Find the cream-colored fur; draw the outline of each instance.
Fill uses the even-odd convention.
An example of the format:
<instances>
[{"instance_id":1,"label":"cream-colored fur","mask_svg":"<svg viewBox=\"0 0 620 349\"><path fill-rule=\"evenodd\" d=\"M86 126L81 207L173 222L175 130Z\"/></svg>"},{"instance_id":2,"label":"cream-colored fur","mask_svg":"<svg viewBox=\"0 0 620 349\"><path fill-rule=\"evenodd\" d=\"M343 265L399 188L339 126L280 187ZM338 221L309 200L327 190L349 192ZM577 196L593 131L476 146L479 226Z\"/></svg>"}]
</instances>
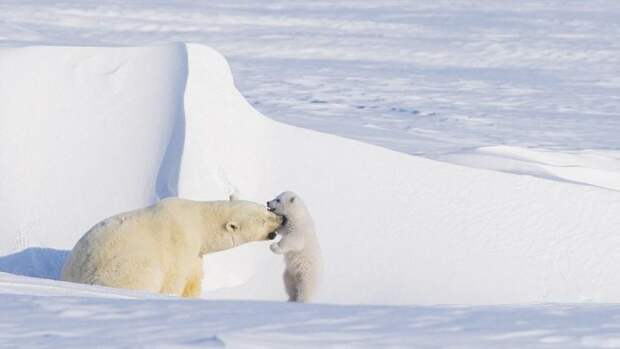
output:
<instances>
[{"instance_id":1,"label":"cream-colored fur","mask_svg":"<svg viewBox=\"0 0 620 349\"><path fill-rule=\"evenodd\" d=\"M251 241L259 241L271 239L275 236L274 231L282 224L282 217L269 211L263 206L252 202L235 200L225 201L200 202L168 197L153 206L111 217L94 226L78 241L64 265L61 279L67 281L193 297L199 296L201 292L202 268L202 256L209 253L229 249Z\"/></svg>"},{"instance_id":2,"label":"cream-colored fur","mask_svg":"<svg viewBox=\"0 0 620 349\"><path fill-rule=\"evenodd\" d=\"M282 237L280 241L271 245L271 250L277 254L284 254L286 267L283 276L285 289L289 297L289 301L302 302L309 302L315 297L319 284L322 265L320 248L313 221L304 203L295 193L288 191L279 195L276 199L269 201L266 205L274 212L287 218L278 232Z\"/></svg>"}]
</instances>

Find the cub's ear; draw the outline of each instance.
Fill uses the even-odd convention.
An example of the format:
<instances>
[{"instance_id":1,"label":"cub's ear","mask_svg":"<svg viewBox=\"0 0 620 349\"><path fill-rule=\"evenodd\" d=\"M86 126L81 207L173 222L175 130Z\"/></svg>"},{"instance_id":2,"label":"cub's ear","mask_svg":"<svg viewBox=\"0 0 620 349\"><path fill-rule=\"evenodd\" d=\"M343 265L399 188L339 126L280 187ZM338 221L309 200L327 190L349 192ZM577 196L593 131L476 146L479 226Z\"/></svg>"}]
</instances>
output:
<instances>
[{"instance_id":1,"label":"cub's ear","mask_svg":"<svg viewBox=\"0 0 620 349\"><path fill-rule=\"evenodd\" d=\"M294 195L293 197L291 197L289 201L290 203L294 203L295 199Z\"/></svg>"},{"instance_id":2,"label":"cub's ear","mask_svg":"<svg viewBox=\"0 0 620 349\"><path fill-rule=\"evenodd\" d=\"M240 227L238 223L236 222L228 222L225 227L226 227L226 230L230 232L234 232L238 230Z\"/></svg>"}]
</instances>

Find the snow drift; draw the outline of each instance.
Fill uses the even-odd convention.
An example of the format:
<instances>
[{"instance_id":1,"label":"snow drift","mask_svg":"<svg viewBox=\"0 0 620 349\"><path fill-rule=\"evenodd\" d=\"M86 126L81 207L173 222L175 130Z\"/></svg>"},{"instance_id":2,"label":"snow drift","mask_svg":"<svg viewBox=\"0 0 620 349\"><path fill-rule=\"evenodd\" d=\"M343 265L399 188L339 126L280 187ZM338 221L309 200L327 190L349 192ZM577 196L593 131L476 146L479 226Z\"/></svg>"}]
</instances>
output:
<instances>
[{"instance_id":1,"label":"snow drift","mask_svg":"<svg viewBox=\"0 0 620 349\"><path fill-rule=\"evenodd\" d=\"M104 217L153 202L157 196L157 190L166 191L163 178L158 187L158 178L173 177L174 165L164 162L176 126L182 126L184 89L186 76L186 58L183 44L149 48L41 47L9 48L0 49L0 75L4 78L0 88L0 181L2 219L0 223L0 255L30 246L69 248L91 226Z\"/></svg>"},{"instance_id":2,"label":"snow drift","mask_svg":"<svg viewBox=\"0 0 620 349\"><path fill-rule=\"evenodd\" d=\"M326 269L320 301L340 303L462 303L479 304L552 301L620 301L620 275L615 271L620 261L620 193L612 190L464 167L399 153L375 146L277 123L258 114L237 91L225 59L210 48L196 44L151 47L31 47L0 50L0 101L0 190L1 194L0 254L14 254L29 246L68 250L91 225L111 214L152 203L159 197L172 195L205 200L222 199L235 190L245 199L263 202L288 188L303 196L315 218L322 246ZM205 298L284 299L281 257L271 254L266 244L259 243L208 256L206 261Z\"/></svg>"}]
</instances>

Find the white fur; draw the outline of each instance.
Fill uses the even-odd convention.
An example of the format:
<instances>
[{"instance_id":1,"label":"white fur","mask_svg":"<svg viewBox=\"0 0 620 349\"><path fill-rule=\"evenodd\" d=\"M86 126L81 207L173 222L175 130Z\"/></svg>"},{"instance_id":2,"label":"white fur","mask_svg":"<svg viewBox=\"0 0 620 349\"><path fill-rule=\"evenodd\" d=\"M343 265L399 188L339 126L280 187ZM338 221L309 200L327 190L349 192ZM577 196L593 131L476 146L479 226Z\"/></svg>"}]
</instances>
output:
<instances>
[{"instance_id":1,"label":"white fur","mask_svg":"<svg viewBox=\"0 0 620 349\"><path fill-rule=\"evenodd\" d=\"M309 302L315 297L320 280L322 265L320 248L313 221L305 205L298 195L292 192L288 191L281 194L275 199L267 203L268 207L278 214L286 217L286 222L278 231L282 236L280 241L271 245L271 250L277 254L284 254L286 267L283 275L285 288L290 301L301 302Z\"/></svg>"},{"instance_id":2,"label":"white fur","mask_svg":"<svg viewBox=\"0 0 620 349\"><path fill-rule=\"evenodd\" d=\"M89 230L77 243L64 265L61 280L68 281L194 297L201 294L202 266L202 255L235 247L247 242L265 240L282 224L282 217L270 212L264 206L246 201L222 201L200 202L174 198L168 198L153 206L114 216L99 223Z\"/></svg>"}]
</instances>

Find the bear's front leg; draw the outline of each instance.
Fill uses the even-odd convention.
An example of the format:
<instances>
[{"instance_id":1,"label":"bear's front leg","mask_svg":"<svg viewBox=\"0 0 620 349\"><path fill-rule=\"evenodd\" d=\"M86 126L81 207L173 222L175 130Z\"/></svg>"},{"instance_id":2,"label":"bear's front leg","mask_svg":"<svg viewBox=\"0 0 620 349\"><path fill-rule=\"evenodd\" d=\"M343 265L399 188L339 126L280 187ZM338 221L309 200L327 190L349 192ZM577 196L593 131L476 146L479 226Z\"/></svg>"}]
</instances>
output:
<instances>
[{"instance_id":1,"label":"bear's front leg","mask_svg":"<svg viewBox=\"0 0 620 349\"><path fill-rule=\"evenodd\" d=\"M304 248L304 239L303 235L297 234L293 234L291 235L287 235L282 238L278 243L273 243L270 247L273 252L277 254L284 254L293 251L298 251Z\"/></svg>"},{"instance_id":2,"label":"bear's front leg","mask_svg":"<svg viewBox=\"0 0 620 349\"><path fill-rule=\"evenodd\" d=\"M270 245L270 249L276 254L283 254L284 252L278 243L273 243Z\"/></svg>"},{"instance_id":3,"label":"bear's front leg","mask_svg":"<svg viewBox=\"0 0 620 349\"><path fill-rule=\"evenodd\" d=\"M203 269L202 258L198 257L194 262L192 266L192 269L182 292L182 297L194 298L198 298L202 293L202 289Z\"/></svg>"}]
</instances>

